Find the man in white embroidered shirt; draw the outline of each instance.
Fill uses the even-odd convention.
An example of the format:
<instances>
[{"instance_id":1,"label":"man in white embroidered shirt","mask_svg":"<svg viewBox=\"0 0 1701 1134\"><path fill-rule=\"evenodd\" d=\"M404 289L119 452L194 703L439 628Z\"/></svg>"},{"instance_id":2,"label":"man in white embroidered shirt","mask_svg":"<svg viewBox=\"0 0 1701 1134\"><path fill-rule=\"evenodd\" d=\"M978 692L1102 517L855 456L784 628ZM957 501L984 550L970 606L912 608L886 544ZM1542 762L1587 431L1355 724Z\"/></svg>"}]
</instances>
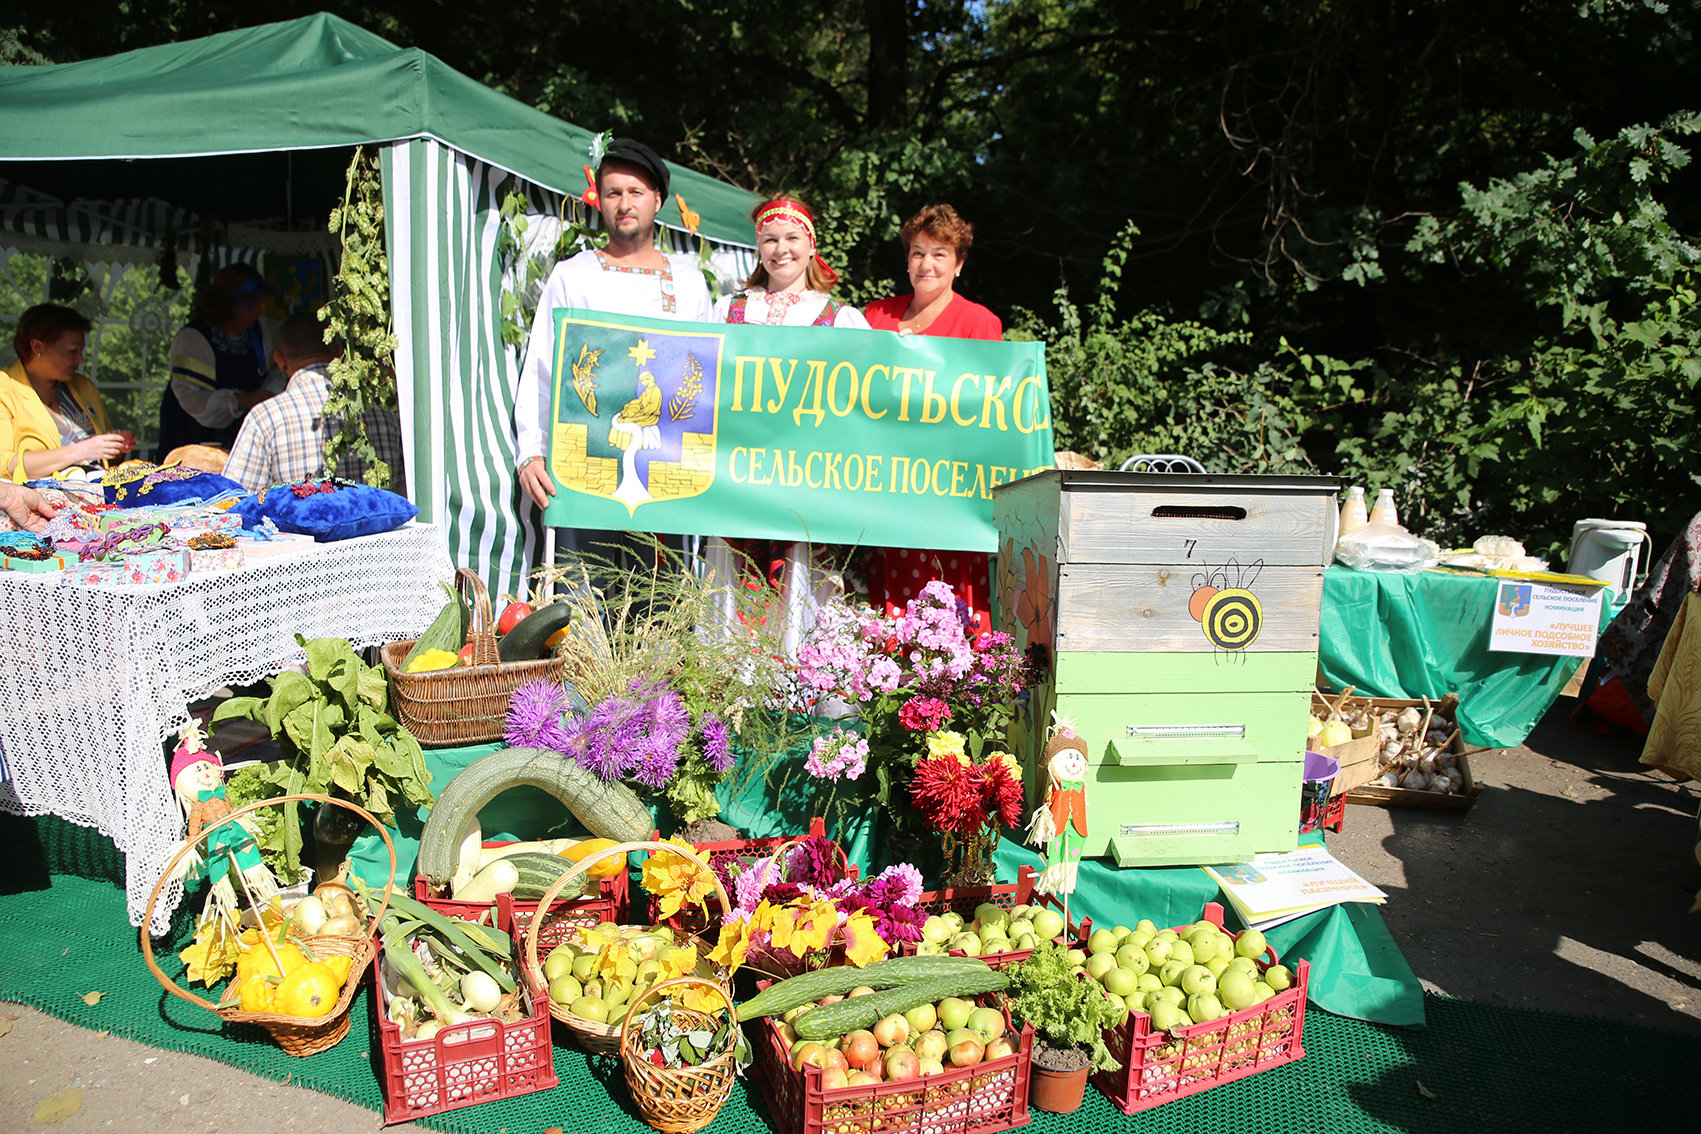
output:
<instances>
[{"instance_id":1,"label":"man in white embroidered shirt","mask_svg":"<svg viewBox=\"0 0 1701 1134\"><path fill-rule=\"evenodd\" d=\"M647 146L626 137L611 141L596 172L598 207L609 235L607 248L586 250L556 265L540 296L523 360L515 410L517 465L519 485L541 510L557 490L547 471L547 425L551 408L555 308L578 307L614 313L699 322L713 322L712 300L693 255L663 253L655 244L655 218L670 192L670 174L664 162Z\"/></svg>"},{"instance_id":2,"label":"man in white embroidered shirt","mask_svg":"<svg viewBox=\"0 0 1701 1134\"><path fill-rule=\"evenodd\" d=\"M273 359L280 371L291 376L286 392L255 407L244 420L222 474L256 492L275 484L296 483L323 476L325 442L341 428L341 418L323 416L323 407L329 395L329 365L340 353L324 342L324 326L311 312L288 315L278 329ZM376 406L365 415L366 430L379 458L390 465L392 489L406 491L399 413ZM337 477L360 481L369 464L354 452L343 454L334 472Z\"/></svg>"}]
</instances>

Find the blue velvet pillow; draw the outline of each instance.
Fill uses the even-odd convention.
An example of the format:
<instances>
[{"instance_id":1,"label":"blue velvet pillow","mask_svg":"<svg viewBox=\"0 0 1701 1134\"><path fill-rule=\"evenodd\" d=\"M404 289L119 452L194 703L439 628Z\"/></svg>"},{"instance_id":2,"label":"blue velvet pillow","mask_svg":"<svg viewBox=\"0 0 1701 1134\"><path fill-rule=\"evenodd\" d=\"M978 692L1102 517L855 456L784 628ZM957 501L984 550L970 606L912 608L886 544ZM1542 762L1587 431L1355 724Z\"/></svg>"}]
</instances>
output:
<instances>
[{"instance_id":1,"label":"blue velvet pillow","mask_svg":"<svg viewBox=\"0 0 1701 1134\"><path fill-rule=\"evenodd\" d=\"M124 469L111 471L104 475L102 481L106 502L124 507L133 507L146 505L165 506L193 498L207 500L228 491L244 491L240 483L217 474L175 466L134 465Z\"/></svg>"},{"instance_id":2,"label":"blue velvet pillow","mask_svg":"<svg viewBox=\"0 0 1701 1134\"><path fill-rule=\"evenodd\" d=\"M394 530L414 518L419 509L404 497L390 491L364 485L340 483L333 486L311 483L298 486L278 485L240 500L231 510L242 517L244 528L255 527L262 517L269 517L281 531L309 535L319 542L330 542Z\"/></svg>"}]
</instances>

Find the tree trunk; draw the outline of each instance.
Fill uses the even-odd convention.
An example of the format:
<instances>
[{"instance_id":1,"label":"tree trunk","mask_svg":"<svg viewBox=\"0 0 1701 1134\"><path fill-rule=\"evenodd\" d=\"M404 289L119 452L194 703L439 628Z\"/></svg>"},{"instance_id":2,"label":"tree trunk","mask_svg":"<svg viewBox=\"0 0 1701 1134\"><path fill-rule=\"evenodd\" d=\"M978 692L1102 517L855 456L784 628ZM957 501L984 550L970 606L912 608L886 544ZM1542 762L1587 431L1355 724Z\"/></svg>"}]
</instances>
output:
<instances>
[{"instance_id":1,"label":"tree trunk","mask_svg":"<svg viewBox=\"0 0 1701 1134\"><path fill-rule=\"evenodd\" d=\"M868 125L874 129L898 131L907 126L907 96L908 0L864 0L865 16L869 36L868 87Z\"/></svg>"}]
</instances>

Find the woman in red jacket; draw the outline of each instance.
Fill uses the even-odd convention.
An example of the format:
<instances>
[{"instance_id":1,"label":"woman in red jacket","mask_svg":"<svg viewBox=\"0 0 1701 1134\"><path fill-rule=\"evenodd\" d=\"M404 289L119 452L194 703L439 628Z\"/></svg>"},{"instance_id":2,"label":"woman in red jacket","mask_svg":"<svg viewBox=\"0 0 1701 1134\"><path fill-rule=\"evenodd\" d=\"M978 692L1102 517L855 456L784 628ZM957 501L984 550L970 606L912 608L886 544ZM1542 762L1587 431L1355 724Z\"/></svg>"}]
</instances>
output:
<instances>
[{"instance_id":1,"label":"woman in red jacket","mask_svg":"<svg viewBox=\"0 0 1701 1134\"><path fill-rule=\"evenodd\" d=\"M903 224L899 238L906 251L912 294L875 301L864 309L872 329L944 337L990 340L1002 339L1002 322L992 311L955 293L954 287L973 239L973 227L948 204L926 206ZM950 584L969 609L975 629L991 630L989 603L989 556L984 552L873 548L866 568L871 602L891 615L899 614L926 583L939 578Z\"/></svg>"}]
</instances>

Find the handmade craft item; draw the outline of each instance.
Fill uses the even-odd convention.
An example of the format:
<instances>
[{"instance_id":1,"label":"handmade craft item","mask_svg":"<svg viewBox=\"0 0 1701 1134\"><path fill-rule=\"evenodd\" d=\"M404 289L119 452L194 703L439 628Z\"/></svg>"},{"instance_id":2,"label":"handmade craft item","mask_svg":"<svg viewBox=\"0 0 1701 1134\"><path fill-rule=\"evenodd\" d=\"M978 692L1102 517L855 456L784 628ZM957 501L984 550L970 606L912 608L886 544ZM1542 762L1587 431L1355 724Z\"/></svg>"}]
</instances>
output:
<instances>
[{"instance_id":1,"label":"handmade craft item","mask_svg":"<svg viewBox=\"0 0 1701 1134\"><path fill-rule=\"evenodd\" d=\"M226 798L223 764L218 753L205 749L198 724L192 720L179 731L179 741L170 764L170 779L186 819L186 842L194 844L208 827L218 827L207 837L204 857L193 851L183 856L176 868L186 879L211 878L212 886L202 920L213 914L239 919L238 889L263 904L279 891L277 880L260 856L255 821L246 817L232 821L227 818L233 810Z\"/></svg>"},{"instance_id":2,"label":"handmade craft item","mask_svg":"<svg viewBox=\"0 0 1701 1134\"><path fill-rule=\"evenodd\" d=\"M1085 795L1089 752L1086 742L1074 732L1072 720L1054 714L1053 733L1042 752L1048 772L1046 790L1040 807L1035 810L1028 826L1030 844L1044 847L1046 867L1035 879L1035 891L1063 895L1065 920L1068 915L1068 896L1076 887L1079 866L1087 834Z\"/></svg>"}]
</instances>

